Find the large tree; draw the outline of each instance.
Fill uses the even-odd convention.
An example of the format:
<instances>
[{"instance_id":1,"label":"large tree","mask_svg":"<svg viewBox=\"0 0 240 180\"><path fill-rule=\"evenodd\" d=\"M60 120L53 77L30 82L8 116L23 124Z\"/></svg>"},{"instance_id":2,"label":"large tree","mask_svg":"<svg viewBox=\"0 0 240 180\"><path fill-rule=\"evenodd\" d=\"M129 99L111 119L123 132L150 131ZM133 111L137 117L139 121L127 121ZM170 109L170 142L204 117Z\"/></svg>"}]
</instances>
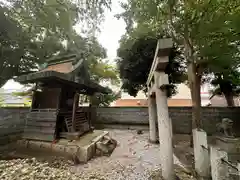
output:
<instances>
[{"instance_id":1,"label":"large tree","mask_svg":"<svg viewBox=\"0 0 240 180\"><path fill-rule=\"evenodd\" d=\"M139 33L138 34L139 30L137 26L135 29L123 36L120 42L120 46L117 52L119 58L118 61L118 66L120 73L120 77L122 80L122 89L128 92L131 96L136 96L139 90L146 90L146 83L154 57L157 42L160 35L154 35L154 33L150 31L147 33ZM184 72L185 70L183 64L183 60L182 55L176 47L171 51L169 60L170 62L166 69L166 72L169 76L169 81L172 85L168 92L168 96L170 96L176 92L175 86L174 84L184 82Z\"/></svg>"},{"instance_id":2,"label":"large tree","mask_svg":"<svg viewBox=\"0 0 240 180\"><path fill-rule=\"evenodd\" d=\"M124 18L130 29L134 27L134 23L147 25L154 30L162 31L169 34L175 41L179 45L183 46L184 58L185 56L188 72L188 81L191 91L193 106L193 127L201 128L202 124L200 118L200 108L201 104L200 91L202 76L209 72L213 72L214 68L213 67L219 66L223 67L227 63L231 63L236 60L236 55L240 53L238 48L239 38L239 18L240 13L239 8L240 2L233 0L208 0L192 1L170 0L165 1L155 0L129 0L121 6L126 10L119 16ZM226 57L231 57L230 59Z\"/></svg>"},{"instance_id":3,"label":"large tree","mask_svg":"<svg viewBox=\"0 0 240 180\"><path fill-rule=\"evenodd\" d=\"M7 80L22 73L27 73L31 70L37 70L40 65L44 63L46 59L51 58L57 55L61 54L76 53L84 59L84 63L86 67L87 74L89 74L87 78L91 77L95 81L110 81L118 83L119 81L115 68L109 65L104 61L101 60L106 57L106 51L98 42L94 36L96 31L99 31L98 26L104 18L104 8L110 8L111 2L110 0L99 0L101 1L90 0L86 1L82 0L73 1L69 0L37 0L7 0L1 4L2 10L2 16L6 22L3 30L10 35L8 36L3 35L1 43L6 42L12 42L6 44L6 52L1 56L4 72L1 71L0 85L2 86ZM80 34L75 31L76 25ZM28 92L24 92L21 94L29 94L29 90ZM20 49L18 54L18 48Z\"/></svg>"},{"instance_id":4,"label":"large tree","mask_svg":"<svg viewBox=\"0 0 240 180\"><path fill-rule=\"evenodd\" d=\"M76 49L70 47L70 49L66 50L67 51L62 54L67 53L75 53L79 55L85 60L84 62L85 68L83 69L86 72L81 74L86 76L81 78L86 78L86 80L90 79L96 82L101 83L109 82L114 85L119 85L119 80L118 73L117 69L106 60L105 61L106 55L106 50L99 43L94 37L84 38L76 34L75 37L75 45L79 47L81 47L77 52ZM100 94L96 94L94 98L93 96L94 101L94 105L99 106L109 106L111 102L112 102L120 97L120 93L118 92L113 92L113 90L110 94L104 95ZM14 93L14 95L21 96L32 96L32 90L31 85L28 90L21 92ZM82 102L89 102L89 97L84 95L81 95Z\"/></svg>"},{"instance_id":5,"label":"large tree","mask_svg":"<svg viewBox=\"0 0 240 180\"><path fill-rule=\"evenodd\" d=\"M58 0L41 0L37 1L33 0L6 0L0 4L0 20L2 25L0 29L1 33L0 45L2 50L0 56L1 56L0 75L0 87L9 79L22 73L26 73L30 70L35 70L47 59L57 54L62 53L71 49L78 50L82 47L77 46L75 41L79 39L73 27L78 24L83 33L96 31L96 29L101 21L103 16L104 8L110 8L110 0L92 1L94 0L86 1L80 1L82 0L74 1L66 0L62 1Z\"/></svg>"}]
</instances>

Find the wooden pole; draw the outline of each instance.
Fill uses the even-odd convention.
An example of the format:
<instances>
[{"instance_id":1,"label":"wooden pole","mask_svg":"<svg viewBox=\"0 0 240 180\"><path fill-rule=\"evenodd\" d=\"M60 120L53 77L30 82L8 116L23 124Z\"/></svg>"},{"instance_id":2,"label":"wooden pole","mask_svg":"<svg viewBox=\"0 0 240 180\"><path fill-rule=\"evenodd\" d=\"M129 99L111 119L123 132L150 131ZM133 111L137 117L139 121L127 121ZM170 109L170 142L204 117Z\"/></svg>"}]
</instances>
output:
<instances>
[{"instance_id":1,"label":"wooden pole","mask_svg":"<svg viewBox=\"0 0 240 180\"><path fill-rule=\"evenodd\" d=\"M73 104L72 115L72 132L75 132L76 130L76 110L78 106L79 98L79 94L77 93L75 93L74 98Z\"/></svg>"},{"instance_id":2,"label":"wooden pole","mask_svg":"<svg viewBox=\"0 0 240 180\"><path fill-rule=\"evenodd\" d=\"M35 86L32 91L32 101L30 109L30 111L31 113L32 109L36 108L35 107L34 108L36 99L35 95L36 97L37 84L36 82Z\"/></svg>"}]
</instances>

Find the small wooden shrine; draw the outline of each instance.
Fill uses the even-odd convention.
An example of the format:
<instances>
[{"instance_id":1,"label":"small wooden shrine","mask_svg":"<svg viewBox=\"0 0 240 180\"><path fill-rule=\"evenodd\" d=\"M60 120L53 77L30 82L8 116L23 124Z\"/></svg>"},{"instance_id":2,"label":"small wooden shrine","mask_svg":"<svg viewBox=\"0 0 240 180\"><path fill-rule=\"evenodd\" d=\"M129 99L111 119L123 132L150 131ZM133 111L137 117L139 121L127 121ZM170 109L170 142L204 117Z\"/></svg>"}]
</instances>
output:
<instances>
[{"instance_id":1,"label":"small wooden shrine","mask_svg":"<svg viewBox=\"0 0 240 180\"><path fill-rule=\"evenodd\" d=\"M27 116L23 137L23 139L39 140L44 141L53 141L60 138L74 139L91 130L91 111L87 108L79 107L79 94L83 94L91 96L95 93L108 93L108 89L101 86L86 78L85 68L83 64L83 60L79 59L75 54L49 60L43 69L38 72L18 77L16 80L21 83L35 83L36 87L33 92L32 105Z\"/></svg>"}]
</instances>

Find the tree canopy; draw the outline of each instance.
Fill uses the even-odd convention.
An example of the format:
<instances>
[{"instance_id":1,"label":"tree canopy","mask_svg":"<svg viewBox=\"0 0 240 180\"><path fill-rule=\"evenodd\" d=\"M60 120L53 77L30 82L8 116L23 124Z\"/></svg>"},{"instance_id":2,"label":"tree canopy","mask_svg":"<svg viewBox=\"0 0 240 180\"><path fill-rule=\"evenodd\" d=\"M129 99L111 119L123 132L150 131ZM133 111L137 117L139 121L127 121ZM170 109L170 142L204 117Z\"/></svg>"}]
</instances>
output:
<instances>
[{"instance_id":1,"label":"tree canopy","mask_svg":"<svg viewBox=\"0 0 240 180\"><path fill-rule=\"evenodd\" d=\"M125 34L120 41L120 46L117 52L118 58L119 56L118 62L118 66L120 73L120 77L122 80L122 89L123 89L133 96L137 95L138 91L142 90L146 90L146 83L154 57L157 41L159 36L155 36L149 33L145 34L138 33L137 28L130 33ZM184 81L184 72L183 59L181 53L176 46L170 53L169 64L166 69L166 72L169 76L169 82L173 85L171 90L168 95L170 96L176 92L175 85L173 84L179 83Z\"/></svg>"},{"instance_id":2,"label":"tree canopy","mask_svg":"<svg viewBox=\"0 0 240 180\"><path fill-rule=\"evenodd\" d=\"M233 64L238 65L239 63L239 36L240 28L239 24L240 6L240 1L230 0L211 0L191 1L169 0L165 1L145 0L127 0L127 2L121 4L125 11L117 16L123 18L127 24L128 32L132 30L137 25L151 29L155 32L161 32L170 36L182 49L187 68L188 79L188 83L190 87L193 104L193 127L201 127L200 112L201 101L200 92L200 85L204 76L211 73L217 74L222 71L232 67Z\"/></svg>"},{"instance_id":3,"label":"tree canopy","mask_svg":"<svg viewBox=\"0 0 240 180\"><path fill-rule=\"evenodd\" d=\"M98 50L94 48L95 56L104 57L97 52L100 48L103 54L104 52L95 39L89 37L93 36L97 28L103 17L104 8L109 8L111 2L108 0L94 1L83 1L79 0L77 1L41 0L37 1L33 0L8 0L1 3L0 10L0 20L2 25L0 29L1 35L0 43L1 47L0 84L1 87L6 81L14 76L20 75L24 73L38 69L39 65L43 63L47 59L58 54L73 51L82 53L86 59L89 59L90 53L92 53L91 48L98 47ZM77 24L82 31L82 35L76 33L74 28ZM84 36L88 38L83 38ZM86 49L86 44L88 45Z\"/></svg>"},{"instance_id":4,"label":"tree canopy","mask_svg":"<svg viewBox=\"0 0 240 180\"><path fill-rule=\"evenodd\" d=\"M0 20L1 24L0 31L1 35L0 44L2 50L0 56L1 60L0 67L0 86L4 85L6 81L16 76L38 70L41 64L43 64L48 59L61 54L75 53L83 59L90 77L97 82L110 81L113 83L119 83L118 75L116 69L112 66L108 65L108 62L101 60L106 58L106 50L100 45L95 36L95 32L100 31L98 27L104 18L104 10L111 7L111 0L102 0L98 1L90 0L75 0L77 1L66 0L62 1L58 0L6 0L0 4ZM29 95L30 91L26 92L21 93ZM75 29L78 28L78 34Z\"/></svg>"}]
</instances>

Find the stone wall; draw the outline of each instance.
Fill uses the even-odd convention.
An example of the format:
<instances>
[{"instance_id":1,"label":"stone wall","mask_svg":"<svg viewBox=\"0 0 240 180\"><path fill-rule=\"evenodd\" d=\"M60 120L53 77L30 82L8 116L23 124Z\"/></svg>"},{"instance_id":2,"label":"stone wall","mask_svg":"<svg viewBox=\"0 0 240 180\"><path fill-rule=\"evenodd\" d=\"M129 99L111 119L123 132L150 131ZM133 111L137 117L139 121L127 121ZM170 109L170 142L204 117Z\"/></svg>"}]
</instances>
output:
<instances>
[{"instance_id":1,"label":"stone wall","mask_svg":"<svg viewBox=\"0 0 240 180\"><path fill-rule=\"evenodd\" d=\"M141 125L148 126L148 107L110 107L108 108L98 108L97 113L97 118L96 122L99 124L106 124L111 125L109 124L130 125ZM227 117L233 119L235 124L234 127L240 127L240 108L236 107L232 108L220 107L202 107L201 112L201 118L203 121L203 126L206 131L210 134L214 133L216 128L216 124L221 121L222 118ZM190 107L170 107L169 110L170 116L172 120L173 128L174 133L186 134L190 134L191 130L192 108Z\"/></svg>"}]
</instances>

